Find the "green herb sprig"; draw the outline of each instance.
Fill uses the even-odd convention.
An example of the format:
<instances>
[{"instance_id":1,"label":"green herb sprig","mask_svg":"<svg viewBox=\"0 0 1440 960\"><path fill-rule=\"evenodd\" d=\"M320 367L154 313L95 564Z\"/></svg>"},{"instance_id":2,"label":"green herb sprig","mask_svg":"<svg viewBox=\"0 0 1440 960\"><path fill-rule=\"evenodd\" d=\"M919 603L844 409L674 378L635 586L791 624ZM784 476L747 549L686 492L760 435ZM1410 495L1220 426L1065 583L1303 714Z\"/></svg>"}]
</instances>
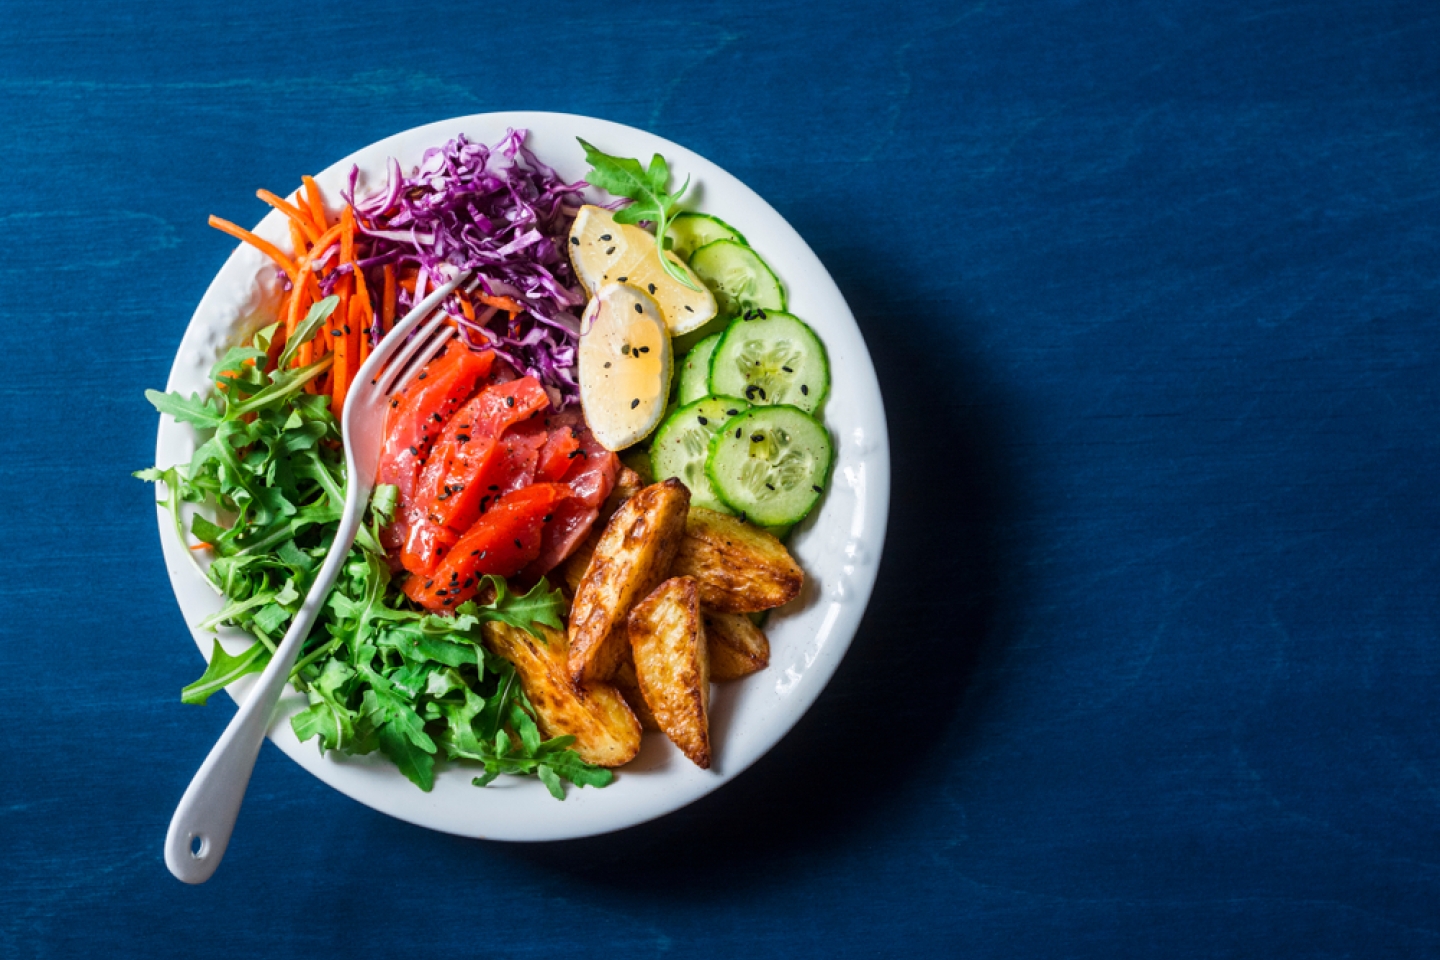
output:
<instances>
[{"instance_id":1,"label":"green herb sprig","mask_svg":"<svg viewBox=\"0 0 1440 960\"><path fill-rule=\"evenodd\" d=\"M666 160L658 154L653 156L648 167L643 169L638 160L608 155L581 138L577 138L592 168L584 175L587 182L616 196L630 199L634 202L614 212L615 222L632 225L647 221L655 224L656 238L661 266L670 277L691 290L701 289L665 255L668 225L677 204L688 188L689 177L674 194L669 191L670 171Z\"/></svg>"}]
</instances>

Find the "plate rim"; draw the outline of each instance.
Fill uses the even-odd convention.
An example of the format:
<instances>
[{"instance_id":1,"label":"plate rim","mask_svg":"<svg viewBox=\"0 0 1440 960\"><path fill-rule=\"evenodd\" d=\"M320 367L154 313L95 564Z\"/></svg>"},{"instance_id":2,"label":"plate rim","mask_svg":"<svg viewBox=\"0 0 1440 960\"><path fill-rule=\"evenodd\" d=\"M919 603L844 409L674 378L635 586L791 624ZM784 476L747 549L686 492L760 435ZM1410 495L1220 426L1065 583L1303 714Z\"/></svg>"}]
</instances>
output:
<instances>
[{"instance_id":1,"label":"plate rim","mask_svg":"<svg viewBox=\"0 0 1440 960\"><path fill-rule=\"evenodd\" d=\"M315 176L320 183L333 182L368 154L393 154L395 146L426 138L430 146L439 146L460 132L499 125L518 129L567 128L572 139L579 128L592 143L609 133L624 141L624 153L662 152L677 171L685 161L703 190L706 179L693 166L712 167L723 192L737 190L769 223L754 235L789 234L783 257L811 260L795 272L817 273L827 290L803 292L839 303L839 314L816 327L842 329L820 332L835 363L830 337L838 331L857 352L846 359L863 382L851 381L847 395L859 392L870 407L868 420L849 437L830 421L839 378L833 378L824 418L836 440L836 475L853 439L860 475L845 478L857 500L841 552L844 575L817 591L807 568L808 595L795 614L812 616L828 602L827 616L790 685L796 696L756 739L759 744L727 766L722 745L720 771L708 774L672 763L679 754L662 736L648 736L641 758L649 767L635 772L621 766L615 783L601 791L570 787L565 803L552 802L546 813L590 807L588 796L621 791L627 779L654 773L677 780L680 788L651 801L614 815L544 817L529 826L492 832L477 824L459 823L436 807L440 784L429 794L420 791L387 762L320 754L313 744L296 741L287 719L306 702L289 686L266 736L291 759L338 792L397 819L460 836L520 842L541 842L593 836L639 825L679 809L711 793L747 770L791 731L829 683L859 629L872 594L888 527L890 471L888 426L872 358L855 317L834 279L802 236L760 194L708 158L656 134L601 118L549 111L503 111L458 116L402 130L354 150ZM220 265L188 320L167 379L167 393L194 376L196 360L191 355L208 316L236 282L227 275L246 270L245 261L258 261L262 271L252 274L249 302L275 295L273 282L267 285L263 257L239 243ZM214 596L193 558L176 540L169 514L157 503L157 518L169 578L192 638L207 661L215 634L199 631L187 608L196 606L195 583ZM189 430L160 415L156 464L165 464L177 432ZM734 685L718 685L713 689L770 681L780 691L791 676L774 676L781 666L773 655L770 668ZM283 216L273 210L253 229L283 240ZM376 784L378 778L399 780L411 795L397 807L393 791ZM254 682L252 675L225 689L238 704ZM511 793L516 784L496 785L482 791L464 784L474 794ZM220 635L242 645L253 640L237 630ZM237 316L226 325L229 341L245 321ZM834 481L818 515L833 501L839 484ZM819 523L814 514L802 526L802 538ZM443 764L468 778L471 769ZM787 284L792 300L801 292L793 282ZM490 146L499 135L474 138ZM535 150L541 161L554 165L541 148ZM543 791L543 786L526 779L524 786ZM774 250L765 254L773 265L777 258Z\"/></svg>"}]
</instances>

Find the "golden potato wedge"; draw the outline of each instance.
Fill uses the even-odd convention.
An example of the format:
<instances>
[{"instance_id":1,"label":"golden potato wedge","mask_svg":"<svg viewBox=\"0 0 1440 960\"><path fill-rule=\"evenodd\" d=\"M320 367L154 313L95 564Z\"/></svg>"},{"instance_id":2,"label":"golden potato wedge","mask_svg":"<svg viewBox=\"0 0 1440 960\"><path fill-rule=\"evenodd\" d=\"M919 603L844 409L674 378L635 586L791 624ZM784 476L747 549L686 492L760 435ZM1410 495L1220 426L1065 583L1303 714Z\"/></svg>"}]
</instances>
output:
<instances>
[{"instance_id":1,"label":"golden potato wedge","mask_svg":"<svg viewBox=\"0 0 1440 960\"><path fill-rule=\"evenodd\" d=\"M576 685L611 679L627 647L624 620L635 602L649 594L667 576L685 530L690 494L682 482L675 478L645 487L619 507L602 534L572 603L569 624L569 662L571 679Z\"/></svg>"},{"instance_id":2,"label":"golden potato wedge","mask_svg":"<svg viewBox=\"0 0 1440 960\"><path fill-rule=\"evenodd\" d=\"M710 666L710 678L715 681L736 680L763 669L768 665L770 657L770 645L764 632L745 615L723 613L702 609Z\"/></svg>"},{"instance_id":3,"label":"golden potato wedge","mask_svg":"<svg viewBox=\"0 0 1440 960\"><path fill-rule=\"evenodd\" d=\"M618 668L612 682L622 695L645 731L660 731L659 724L651 711L640 690L632 659L627 649L627 655Z\"/></svg>"},{"instance_id":4,"label":"golden potato wedge","mask_svg":"<svg viewBox=\"0 0 1440 960\"><path fill-rule=\"evenodd\" d=\"M647 482L639 473L628 467L622 467L611 493L601 507L599 517L589 534L564 562L559 571L572 597L576 593L604 529L619 506L635 495Z\"/></svg>"},{"instance_id":5,"label":"golden potato wedge","mask_svg":"<svg viewBox=\"0 0 1440 960\"><path fill-rule=\"evenodd\" d=\"M537 712L537 727L546 738L570 734L577 738L572 748L587 762L607 767L619 766L634 758L640 747L641 729L639 722L619 691L609 685L597 683L577 688L570 683L565 633L536 624L547 640L542 642L524 630L497 622L486 622L482 628L487 648L514 665L522 688Z\"/></svg>"},{"instance_id":6,"label":"golden potato wedge","mask_svg":"<svg viewBox=\"0 0 1440 960\"><path fill-rule=\"evenodd\" d=\"M712 764L708 717L709 695L709 660L697 582L691 577L676 577L662 583L629 613L627 627L639 687L661 730L696 765L706 770Z\"/></svg>"},{"instance_id":7,"label":"golden potato wedge","mask_svg":"<svg viewBox=\"0 0 1440 960\"><path fill-rule=\"evenodd\" d=\"M799 595L804 573L780 541L765 531L732 517L700 507L690 509L683 538L670 575L694 577L699 586L701 602L706 608L723 613L749 613L778 607Z\"/></svg>"}]
</instances>

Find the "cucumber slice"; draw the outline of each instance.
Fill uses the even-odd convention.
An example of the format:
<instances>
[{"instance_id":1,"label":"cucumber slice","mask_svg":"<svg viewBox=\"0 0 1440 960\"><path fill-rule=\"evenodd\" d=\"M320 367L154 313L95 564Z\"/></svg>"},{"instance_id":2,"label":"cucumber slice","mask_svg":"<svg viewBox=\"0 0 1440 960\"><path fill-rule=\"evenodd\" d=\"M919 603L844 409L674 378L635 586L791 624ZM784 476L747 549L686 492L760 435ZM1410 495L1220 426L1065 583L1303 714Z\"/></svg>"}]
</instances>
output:
<instances>
[{"instance_id":1,"label":"cucumber slice","mask_svg":"<svg viewBox=\"0 0 1440 960\"><path fill-rule=\"evenodd\" d=\"M728 513L732 512L712 489L705 467L712 437L731 419L749 409L751 404L737 398L709 396L680 407L663 422L655 434L650 454L654 482L677 476L691 491L691 504Z\"/></svg>"},{"instance_id":2,"label":"cucumber slice","mask_svg":"<svg viewBox=\"0 0 1440 960\"><path fill-rule=\"evenodd\" d=\"M698 342L685 357L678 378L678 387L677 402L682 405L691 403L706 396L710 393L708 385L711 357L722 336L717 333Z\"/></svg>"},{"instance_id":3,"label":"cucumber slice","mask_svg":"<svg viewBox=\"0 0 1440 960\"><path fill-rule=\"evenodd\" d=\"M715 493L744 519L766 527L793 525L805 517L823 493L833 459L833 445L824 426L806 412L791 406L754 407L728 420L712 439L705 469Z\"/></svg>"},{"instance_id":4,"label":"cucumber slice","mask_svg":"<svg viewBox=\"0 0 1440 960\"><path fill-rule=\"evenodd\" d=\"M711 358L709 393L744 397L753 404L791 405L808 412L817 410L828 394L830 382L828 360L823 344L808 326L789 313L758 311L751 313L752 319L735 320L725 331Z\"/></svg>"},{"instance_id":5,"label":"cucumber slice","mask_svg":"<svg viewBox=\"0 0 1440 960\"><path fill-rule=\"evenodd\" d=\"M774 273L761 257L746 245L731 239L720 239L704 245L693 253L689 262L690 269L715 293L720 316L735 316L747 310L756 308L783 311L786 305L784 289Z\"/></svg>"},{"instance_id":6,"label":"cucumber slice","mask_svg":"<svg viewBox=\"0 0 1440 960\"><path fill-rule=\"evenodd\" d=\"M700 247L717 240L724 239L734 240L742 244L746 244L745 238L736 230L722 220L711 215L693 212L683 212L674 218L667 229L666 236L671 242L670 249L682 259L688 261L693 253Z\"/></svg>"}]
</instances>

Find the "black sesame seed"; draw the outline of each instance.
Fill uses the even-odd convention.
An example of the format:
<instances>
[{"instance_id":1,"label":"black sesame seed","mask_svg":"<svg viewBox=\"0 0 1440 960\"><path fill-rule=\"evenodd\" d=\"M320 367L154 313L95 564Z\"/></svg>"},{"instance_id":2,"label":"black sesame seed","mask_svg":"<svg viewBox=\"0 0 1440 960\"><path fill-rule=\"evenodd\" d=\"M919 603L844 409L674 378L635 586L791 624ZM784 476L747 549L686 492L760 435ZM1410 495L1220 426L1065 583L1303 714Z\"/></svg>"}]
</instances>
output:
<instances>
[{"instance_id":1,"label":"black sesame seed","mask_svg":"<svg viewBox=\"0 0 1440 960\"><path fill-rule=\"evenodd\" d=\"M432 413L430 419L435 422L442 422L441 416L437 413Z\"/></svg>"},{"instance_id":2,"label":"black sesame seed","mask_svg":"<svg viewBox=\"0 0 1440 960\"><path fill-rule=\"evenodd\" d=\"M640 401L638 398L634 398L630 406L632 410L639 406Z\"/></svg>"},{"instance_id":3,"label":"black sesame seed","mask_svg":"<svg viewBox=\"0 0 1440 960\"><path fill-rule=\"evenodd\" d=\"M583 454L583 451L576 449L578 450L573 450L567 454L567 459L574 459L575 457Z\"/></svg>"},{"instance_id":4,"label":"black sesame seed","mask_svg":"<svg viewBox=\"0 0 1440 960\"><path fill-rule=\"evenodd\" d=\"M737 439L741 438L743 432L742 428L737 428L735 434Z\"/></svg>"},{"instance_id":5,"label":"black sesame seed","mask_svg":"<svg viewBox=\"0 0 1440 960\"><path fill-rule=\"evenodd\" d=\"M451 606L454 602L453 598L447 598L442 602L442 606L447 607Z\"/></svg>"},{"instance_id":6,"label":"black sesame seed","mask_svg":"<svg viewBox=\"0 0 1440 960\"><path fill-rule=\"evenodd\" d=\"M493 492L499 490L499 485L490 485L487 489Z\"/></svg>"},{"instance_id":7,"label":"black sesame seed","mask_svg":"<svg viewBox=\"0 0 1440 960\"><path fill-rule=\"evenodd\" d=\"M644 311L643 306L639 303L635 303L635 312L643 314Z\"/></svg>"},{"instance_id":8,"label":"black sesame seed","mask_svg":"<svg viewBox=\"0 0 1440 960\"><path fill-rule=\"evenodd\" d=\"M478 556L480 552L481 551L475 550L471 552L471 556Z\"/></svg>"},{"instance_id":9,"label":"black sesame seed","mask_svg":"<svg viewBox=\"0 0 1440 960\"><path fill-rule=\"evenodd\" d=\"M429 588L433 587L434 583L433 579L425 581L425 588L429 589Z\"/></svg>"},{"instance_id":10,"label":"black sesame seed","mask_svg":"<svg viewBox=\"0 0 1440 960\"><path fill-rule=\"evenodd\" d=\"M622 276L618 278L618 282L624 283L628 281L628 276Z\"/></svg>"},{"instance_id":11,"label":"black sesame seed","mask_svg":"<svg viewBox=\"0 0 1440 960\"><path fill-rule=\"evenodd\" d=\"M648 285L648 291L653 295L656 291L656 286L653 282Z\"/></svg>"},{"instance_id":12,"label":"black sesame seed","mask_svg":"<svg viewBox=\"0 0 1440 960\"><path fill-rule=\"evenodd\" d=\"M646 353L650 352L650 348L647 346L642 346L638 348L638 353Z\"/></svg>"},{"instance_id":13,"label":"black sesame seed","mask_svg":"<svg viewBox=\"0 0 1440 960\"><path fill-rule=\"evenodd\" d=\"M691 312L692 313L694 312L692 307L688 305L687 304L684 308L687 312Z\"/></svg>"},{"instance_id":14,"label":"black sesame seed","mask_svg":"<svg viewBox=\"0 0 1440 960\"><path fill-rule=\"evenodd\" d=\"M703 426L708 424L708 419L703 416L697 416L698 423Z\"/></svg>"},{"instance_id":15,"label":"black sesame seed","mask_svg":"<svg viewBox=\"0 0 1440 960\"><path fill-rule=\"evenodd\" d=\"M337 337L342 335L342 331L339 329L331 329L331 335Z\"/></svg>"},{"instance_id":16,"label":"black sesame seed","mask_svg":"<svg viewBox=\"0 0 1440 960\"><path fill-rule=\"evenodd\" d=\"M418 456L418 451L416 447L412 446L408 448L409 453L414 456Z\"/></svg>"},{"instance_id":17,"label":"black sesame seed","mask_svg":"<svg viewBox=\"0 0 1440 960\"><path fill-rule=\"evenodd\" d=\"M423 380L427 378L427 372L422 372L418 375L417 380Z\"/></svg>"},{"instance_id":18,"label":"black sesame seed","mask_svg":"<svg viewBox=\"0 0 1440 960\"><path fill-rule=\"evenodd\" d=\"M553 514L547 514L542 518L542 522L549 523L553 518Z\"/></svg>"},{"instance_id":19,"label":"black sesame seed","mask_svg":"<svg viewBox=\"0 0 1440 960\"><path fill-rule=\"evenodd\" d=\"M611 245L606 251L606 256L611 255L615 252L615 247Z\"/></svg>"},{"instance_id":20,"label":"black sesame seed","mask_svg":"<svg viewBox=\"0 0 1440 960\"><path fill-rule=\"evenodd\" d=\"M609 360L604 363L604 368L607 369L611 368L612 364Z\"/></svg>"},{"instance_id":21,"label":"black sesame seed","mask_svg":"<svg viewBox=\"0 0 1440 960\"><path fill-rule=\"evenodd\" d=\"M726 410L725 412L727 416L739 416L740 412L739 410Z\"/></svg>"},{"instance_id":22,"label":"black sesame seed","mask_svg":"<svg viewBox=\"0 0 1440 960\"><path fill-rule=\"evenodd\" d=\"M760 433L752 434L750 438L752 442L760 442L764 440L764 435Z\"/></svg>"},{"instance_id":23,"label":"black sesame seed","mask_svg":"<svg viewBox=\"0 0 1440 960\"><path fill-rule=\"evenodd\" d=\"M808 385L801 384L801 391L803 395L808 395L809 391L808 389Z\"/></svg>"},{"instance_id":24,"label":"black sesame seed","mask_svg":"<svg viewBox=\"0 0 1440 960\"><path fill-rule=\"evenodd\" d=\"M599 239L603 241L608 242L612 239L612 234L605 234L601 235Z\"/></svg>"},{"instance_id":25,"label":"black sesame seed","mask_svg":"<svg viewBox=\"0 0 1440 960\"><path fill-rule=\"evenodd\" d=\"M769 483L764 484L768 490L774 491L776 489L774 485Z\"/></svg>"},{"instance_id":26,"label":"black sesame seed","mask_svg":"<svg viewBox=\"0 0 1440 960\"><path fill-rule=\"evenodd\" d=\"M390 404L391 408L396 408L399 404L399 399L392 399Z\"/></svg>"},{"instance_id":27,"label":"black sesame seed","mask_svg":"<svg viewBox=\"0 0 1440 960\"><path fill-rule=\"evenodd\" d=\"M458 442L463 444L468 442L471 440L471 436L467 434L459 434L456 438Z\"/></svg>"},{"instance_id":28,"label":"black sesame seed","mask_svg":"<svg viewBox=\"0 0 1440 960\"><path fill-rule=\"evenodd\" d=\"M573 236L570 238L572 245L580 245L580 241L578 237Z\"/></svg>"},{"instance_id":29,"label":"black sesame seed","mask_svg":"<svg viewBox=\"0 0 1440 960\"><path fill-rule=\"evenodd\" d=\"M520 549L524 548L521 542L518 538L513 541L516 548Z\"/></svg>"},{"instance_id":30,"label":"black sesame seed","mask_svg":"<svg viewBox=\"0 0 1440 960\"><path fill-rule=\"evenodd\" d=\"M818 485L812 485L813 490L818 493L823 493L822 487Z\"/></svg>"},{"instance_id":31,"label":"black sesame seed","mask_svg":"<svg viewBox=\"0 0 1440 960\"><path fill-rule=\"evenodd\" d=\"M621 351L622 355L630 355L630 346L627 342L626 344L622 344Z\"/></svg>"},{"instance_id":32,"label":"black sesame seed","mask_svg":"<svg viewBox=\"0 0 1440 960\"><path fill-rule=\"evenodd\" d=\"M782 371L789 373L794 373L793 369L787 366L782 366Z\"/></svg>"},{"instance_id":33,"label":"black sesame seed","mask_svg":"<svg viewBox=\"0 0 1440 960\"><path fill-rule=\"evenodd\" d=\"M506 404L507 408L513 408L515 404L515 400L513 396L506 396Z\"/></svg>"},{"instance_id":34,"label":"black sesame seed","mask_svg":"<svg viewBox=\"0 0 1440 960\"><path fill-rule=\"evenodd\" d=\"M351 334L351 327L346 323L343 327L344 331L347 336Z\"/></svg>"}]
</instances>

